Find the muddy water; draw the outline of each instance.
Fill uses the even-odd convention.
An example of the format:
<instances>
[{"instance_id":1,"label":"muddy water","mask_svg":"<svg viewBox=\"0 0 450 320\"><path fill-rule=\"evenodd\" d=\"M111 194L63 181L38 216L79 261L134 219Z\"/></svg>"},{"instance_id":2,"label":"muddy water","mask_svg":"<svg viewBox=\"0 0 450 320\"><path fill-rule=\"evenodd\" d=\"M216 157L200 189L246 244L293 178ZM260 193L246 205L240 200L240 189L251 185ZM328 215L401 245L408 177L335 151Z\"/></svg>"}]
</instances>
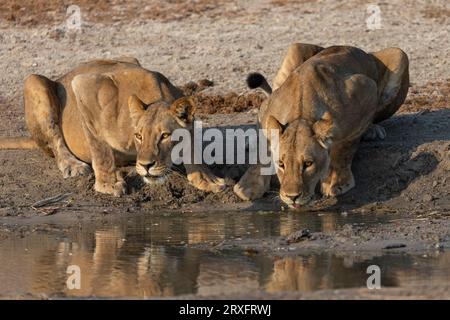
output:
<instances>
[{"instance_id":1,"label":"muddy water","mask_svg":"<svg viewBox=\"0 0 450 320\"><path fill-rule=\"evenodd\" d=\"M371 224L382 223L387 220L386 216L343 216L335 214L236 213L232 214L161 214L154 215L97 219L69 225L50 223L34 227L34 231L0 240L0 297L23 296L29 294L48 297L156 297L192 294L210 295L237 294L243 295L260 290L269 292L286 291L310 291L334 288L365 287L367 278L366 270L369 265L377 264L382 270L382 286L402 286L435 282L450 281L448 266L450 255L446 253L426 257L419 255L370 253L361 255L307 254L276 259L262 254L246 254L238 250L231 250L223 252L194 248L196 244L208 244L212 246L226 239L259 239L289 234L304 227L314 231L331 231L345 224ZM81 289L68 290L66 283L68 277L67 268L72 265L79 265L81 273Z\"/></svg>"}]
</instances>

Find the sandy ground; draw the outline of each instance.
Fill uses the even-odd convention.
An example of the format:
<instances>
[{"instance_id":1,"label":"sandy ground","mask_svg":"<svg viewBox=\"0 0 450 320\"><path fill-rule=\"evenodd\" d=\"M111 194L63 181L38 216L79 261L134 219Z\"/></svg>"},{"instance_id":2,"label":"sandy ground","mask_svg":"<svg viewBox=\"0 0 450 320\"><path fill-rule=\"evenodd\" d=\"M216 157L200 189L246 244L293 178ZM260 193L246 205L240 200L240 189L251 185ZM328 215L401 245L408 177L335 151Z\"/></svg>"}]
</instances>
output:
<instances>
[{"instance_id":1,"label":"sandy ground","mask_svg":"<svg viewBox=\"0 0 450 320\"><path fill-rule=\"evenodd\" d=\"M363 142L353 164L357 187L339 199L319 199L314 206L304 209L316 211L329 210L349 214L358 213L391 213L401 217L397 222L364 230L346 229L328 233L311 235L289 243L286 239L277 239L273 242L238 244L273 254L301 250L359 250L379 249L393 242L406 244L406 250L445 249L449 247L450 199L450 56L449 37L450 8L447 1L403 1L381 2L382 30L368 30L365 23L367 2L354 0L343 3L332 1L290 1L286 0L260 1L201 1L186 4L183 0L161 4L156 1L136 1L129 7L122 1L99 1L97 7L80 0L82 23L80 32L70 31L65 26L67 2L63 1L11 1L0 4L0 136L27 135L23 116L22 81L29 73L39 73L55 79L78 63L95 58L109 58L125 55L137 56L143 66L163 73L175 84L194 92L191 81L212 80L196 96L201 105L199 116L208 124L223 126L254 123L261 96L257 94L249 95L244 82L247 72L260 71L272 79L290 42L304 42L327 46L337 44L355 45L370 52L394 45L401 48L410 56L411 87L407 100L395 117L384 122L388 135L384 142ZM0 157L0 213L4 227L17 226L20 218L24 217L37 224L48 215L63 217L70 213L95 219L97 213L127 214L164 208L188 212L202 210L258 210L280 209L270 195L265 200L254 203L240 202L229 189L220 194L208 194L194 189L179 175L172 176L167 183L156 189L143 185L131 170L127 177L130 194L119 199L93 193L93 177L64 180L52 160L37 151L2 151ZM63 193L71 193L65 201L48 207L32 209L37 201ZM242 168L216 168L219 174L227 175L230 187L242 172ZM0 230L0 239L6 235ZM235 243L222 243L224 247Z\"/></svg>"}]
</instances>

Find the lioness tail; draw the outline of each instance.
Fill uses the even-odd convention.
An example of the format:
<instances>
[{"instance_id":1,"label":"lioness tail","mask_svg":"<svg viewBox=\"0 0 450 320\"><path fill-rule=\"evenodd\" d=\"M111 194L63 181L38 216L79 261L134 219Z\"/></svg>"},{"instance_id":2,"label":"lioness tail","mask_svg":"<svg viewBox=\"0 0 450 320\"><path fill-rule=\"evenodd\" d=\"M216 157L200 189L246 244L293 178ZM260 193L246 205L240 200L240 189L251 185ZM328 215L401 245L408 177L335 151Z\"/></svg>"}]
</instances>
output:
<instances>
[{"instance_id":1,"label":"lioness tail","mask_svg":"<svg viewBox=\"0 0 450 320\"><path fill-rule=\"evenodd\" d=\"M247 77L246 81L249 88L252 89L261 88L266 94L268 96L272 94L272 89L270 85L268 83L266 79L262 74L255 72L254 73L250 73Z\"/></svg>"},{"instance_id":2,"label":"lioness tail","mask_svg":"<svg viewBox=\"0 0 450 320\"><path fill-rule=\"evenodd\" d=\"M12 138L0 138L0 150L11 149L35 149L38 147L34 140L28 137L16 137Z\"/></svg>"}]
</instances>

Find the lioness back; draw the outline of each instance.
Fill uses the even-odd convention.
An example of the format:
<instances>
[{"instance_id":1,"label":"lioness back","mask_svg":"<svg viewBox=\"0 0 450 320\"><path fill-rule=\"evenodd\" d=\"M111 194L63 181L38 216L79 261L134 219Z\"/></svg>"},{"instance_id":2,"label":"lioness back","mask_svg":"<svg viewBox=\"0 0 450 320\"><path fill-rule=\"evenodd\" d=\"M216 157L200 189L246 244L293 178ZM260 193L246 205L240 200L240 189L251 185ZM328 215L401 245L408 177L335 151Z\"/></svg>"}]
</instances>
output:
<instances>
[{"instance_id":1,"label":"lioness back","mask_svg":"<svg viewBox=\"0 0 450 320\"><path fill-rule=\"evenodd\" d=\"M80 65L63 76L56 80L57 85L57 95L61 102L61 128L68 147L71 152L80 159L89 163L91 163L89 147L83 134L81 116L78 109L75 95L72 86L72 82L76 76L87 74L100 74L111 78L117 89L117 103L107 107L115 109L108 112L112 117L106 120L111 123L112 128L116 126L120 128L124 119L118 119L119 109L128 110L128 98L132 95L136 95L143 101L148 104L161 99L172 101L182 96L182 92L170 83L169 80L160 73L147 70L135 63L112 60L94 60Z\"/></svg>"}]
</instances>

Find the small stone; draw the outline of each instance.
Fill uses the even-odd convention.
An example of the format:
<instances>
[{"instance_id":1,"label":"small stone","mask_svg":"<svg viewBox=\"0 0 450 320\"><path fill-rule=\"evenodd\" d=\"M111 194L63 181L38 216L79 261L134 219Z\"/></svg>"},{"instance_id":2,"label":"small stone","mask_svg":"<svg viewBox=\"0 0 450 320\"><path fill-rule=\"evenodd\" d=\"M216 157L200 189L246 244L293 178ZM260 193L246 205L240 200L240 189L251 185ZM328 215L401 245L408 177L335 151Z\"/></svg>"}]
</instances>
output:
<instances>
[{"instance_id":1,"label":"small stone","mask_svg":"<svg viewBox=\"0 0 450 320\"><path fill-rule=\"evenodd\" d=\"M289 235L286 240L288 244L293 243L299 242L310 238L311 237L311 233L310 230L306 229L302 229Z\"/></svg>"},{"instance_id":2,"label":"small stone","mask_svg":"<svg viewBox=\"0 0 450 320\"><path fill-rule=\"evenodd\" d=\"M253 248L247 248L245 251L245 255L250 256L252 256L257 254L260 252L257 249Z\"/></svg>"},{"instance_id":3,"label":"small stone","mask_svg":"<svg viewBox=\"0 0 450 320\"><path fill-rule=\"evenodd\" d=\"M433 196L429 194L425 194L422 199L424 202L429 202L433 200Z\"/></svg>"},{"instance_id":4,"label":"small stone","mask_svg":"<svg viewBox=\"0 0 450 320\"><path fill-rule=\"evenodd\" d=\"M402 248L406 247L406 244L400 243L391 243L393 244L389 244L382 248L385 249L393 249Z\"/></svg>"}]
</instances>

